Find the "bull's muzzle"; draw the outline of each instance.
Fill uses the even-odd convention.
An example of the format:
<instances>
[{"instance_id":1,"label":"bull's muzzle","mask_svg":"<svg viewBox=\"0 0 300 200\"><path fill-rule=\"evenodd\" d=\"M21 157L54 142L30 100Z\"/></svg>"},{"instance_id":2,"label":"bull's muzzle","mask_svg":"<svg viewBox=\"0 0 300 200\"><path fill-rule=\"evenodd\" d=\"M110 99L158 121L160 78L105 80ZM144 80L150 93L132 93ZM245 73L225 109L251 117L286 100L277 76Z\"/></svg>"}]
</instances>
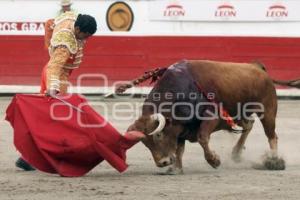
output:
<instances>
[{"instance_id":1,"label":"bull's muzzle","mask_svg":"<svg viewBox=\"0 0 300 200\"><path fill-rule=\"evenodd\" d=\"M161 159L157 162L157 166L160 167L165 167L171 165L175 162L175 157L173 156L168 156L170 157L165 157Z\"/></svg>"}]
</instances>

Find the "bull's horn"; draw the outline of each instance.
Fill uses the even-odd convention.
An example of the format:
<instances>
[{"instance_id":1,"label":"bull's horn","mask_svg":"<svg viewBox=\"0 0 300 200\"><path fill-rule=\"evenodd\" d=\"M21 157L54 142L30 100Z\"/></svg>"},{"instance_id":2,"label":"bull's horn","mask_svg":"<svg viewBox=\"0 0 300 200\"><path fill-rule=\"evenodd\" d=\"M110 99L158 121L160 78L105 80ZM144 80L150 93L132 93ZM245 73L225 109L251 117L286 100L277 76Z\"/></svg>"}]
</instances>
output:
<instances>
[{"instance_id":1,"label":"bull's horn","mask_svg":"<svg viewBox=\"0 0 300 200\"><path fill-rule=\"evenodd\" d=\"M158 127L152 132L148 134L150 135L153 135L158 133L162 131L165 126L166 122L166 120L164 116L160 113L154 113L156 114L152 114L150 117L151 120L158 121L159 123Z\"/></svg>"}]
</instances>

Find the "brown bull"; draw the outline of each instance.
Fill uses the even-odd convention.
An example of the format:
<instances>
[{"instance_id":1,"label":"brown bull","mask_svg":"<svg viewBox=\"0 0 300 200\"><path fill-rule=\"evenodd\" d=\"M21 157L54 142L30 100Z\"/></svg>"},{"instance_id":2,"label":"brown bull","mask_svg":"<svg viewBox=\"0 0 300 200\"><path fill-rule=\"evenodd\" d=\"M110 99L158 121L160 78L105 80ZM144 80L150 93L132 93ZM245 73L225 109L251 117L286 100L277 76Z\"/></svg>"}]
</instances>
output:
<instances>
[{"instance_id":1,"label":"brown bull","mask_svg":"<svg viewBox=\"0 0 300 200\"><path fill-rule=\"evenodd\" d=\"M198 60L191 60L187 61L182 61L169 67L151 72L142 78L132 82L136 84L152 77L160 78L144 102L142 116L131 125L128 129L144 132L145 136L142 141L150 150L153 156L155 162L158 167L172 166L168 169L167 173L182 173L182 157L186 140L193 142L199 142L204 151L205 158L212 167L217 168L220 164L220 158L209 146L210 135L214 132L220 130L234 131L220 111L224 108L233 118L235 123L242 127L241 136L233 148L232 157L236 162L240 159L241 153L247 137L252 128L254 121L251 115L255 113L259 117L262 124L269 143L273 158L277 158L277 147L278 139L275 129L275 121L277 110L277 100L276 91L273 82L288 86L300 87L300 80L286 81L276 81L271 79L261 64L257 63L237 63L221 62ZM129 85L122 85L117 90L119 93L130 87ZM282 162L278 169L284 169L284 160Z\"/></svg>"}]
</instances>

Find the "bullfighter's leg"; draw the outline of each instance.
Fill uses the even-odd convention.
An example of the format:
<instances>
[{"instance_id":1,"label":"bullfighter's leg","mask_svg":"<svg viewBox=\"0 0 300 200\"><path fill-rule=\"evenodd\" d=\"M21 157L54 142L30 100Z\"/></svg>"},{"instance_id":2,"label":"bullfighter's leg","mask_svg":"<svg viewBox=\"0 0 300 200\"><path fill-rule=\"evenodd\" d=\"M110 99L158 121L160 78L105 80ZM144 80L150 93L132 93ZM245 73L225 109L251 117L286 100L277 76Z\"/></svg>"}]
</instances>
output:
<instances>
[{"instance_id":1,"label":"bullfighter's leg","mask_svg":"<svg viewBox=\"0 0 300 200\"><path fill-rule=\"evenodd\" d=\"M17 167L24 170L25 171L33 171L36 169L33 167L26 161L21 157L19 157L15 163L16 167Z\"/></svg>"},{"instance_id":2,"label":"bullfighter's leg","mask_svg":"<svg viewBox=\"0 0 300 200\"><path fill-rule=\"evenodd\" d=\"M249 133L252 129L254 123L254 119L253 117L249 117L249 119L241 121L241 125L243 129L242 134L239 139L237 143L234 147L232 153L232 160L236 162L240 162L241 160L241 154L244 147L245 142Z\"/></svg>"},{"instance_id":3,"label":"bullfighter's leg","mask_svg":"<svg viewBox=\"0 0 300 200\"><path fill-rule=\"evenodd\" d=\"M216 168L221 164L219 156L213 151L210 149L209 144L210 134L215 130L219 123L219 119L213 119L211 120L206 120L202 122L200 126L197 135L198 133L198 141L202 147L204 151L204 154L205 158L210 165L214 168Z\"/></svg>"},{"instance_id":4,"label":"bullfighter's leg","mask_svg":"<svg viewBox=\"0 0 300 200\"><path fill-rule=\"evenodd\" d=\"M185 140L178 140L178 144L176 145L178 145L176 151L176 160L174 164L168 169L166 173L169 174L183 174L182 157L184 152L185 146Z\"/></svg>"}]
</instances>

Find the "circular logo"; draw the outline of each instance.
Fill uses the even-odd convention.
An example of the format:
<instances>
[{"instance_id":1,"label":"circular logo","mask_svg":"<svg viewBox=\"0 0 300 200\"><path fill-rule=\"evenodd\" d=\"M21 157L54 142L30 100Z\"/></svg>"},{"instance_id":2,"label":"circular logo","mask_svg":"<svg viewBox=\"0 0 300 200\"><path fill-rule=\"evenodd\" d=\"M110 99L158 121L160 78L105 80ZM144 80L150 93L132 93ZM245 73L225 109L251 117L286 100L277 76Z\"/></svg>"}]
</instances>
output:
<instances>
[{"instance_id":1,"label":"circular logo","mask_svg":"<svg viewBox=\"0 0 300 200\"><path fill-rule=\"evenodd\" d=\"M132 11L128 4L127 4L124 2L119 1L114 3L108 8L108 10L106 14L106 21L108 26L111 31L129 31L131 28L134 20L134 16Z\"/></svg>"}]
</instances>

